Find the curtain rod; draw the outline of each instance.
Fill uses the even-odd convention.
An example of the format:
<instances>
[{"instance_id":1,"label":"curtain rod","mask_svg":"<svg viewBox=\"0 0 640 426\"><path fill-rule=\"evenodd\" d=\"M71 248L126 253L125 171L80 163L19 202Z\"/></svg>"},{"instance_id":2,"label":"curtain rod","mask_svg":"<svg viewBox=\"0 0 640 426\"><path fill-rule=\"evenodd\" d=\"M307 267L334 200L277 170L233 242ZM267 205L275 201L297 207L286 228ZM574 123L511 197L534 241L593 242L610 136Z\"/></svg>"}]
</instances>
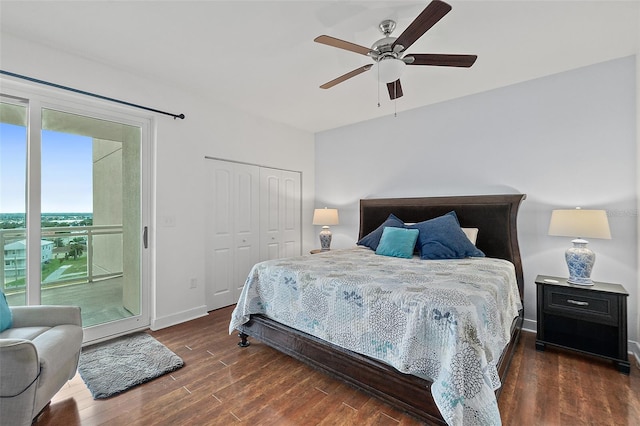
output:
<instances>
[{"instance_id":1,"label":"curtain rod","mask_svg":"<svg viewBox=\"0 0 640 426\"><path fill-rule=\"evenodd\" d=\"M2 74L18 78L45 85L81 94L117 103L162 114L172 116L175 120L176 118L185 119L185 114L175 114L128 102L81 90L34 78L3 70L0 70L0 74Z\"/></svg>"}]
</instances>

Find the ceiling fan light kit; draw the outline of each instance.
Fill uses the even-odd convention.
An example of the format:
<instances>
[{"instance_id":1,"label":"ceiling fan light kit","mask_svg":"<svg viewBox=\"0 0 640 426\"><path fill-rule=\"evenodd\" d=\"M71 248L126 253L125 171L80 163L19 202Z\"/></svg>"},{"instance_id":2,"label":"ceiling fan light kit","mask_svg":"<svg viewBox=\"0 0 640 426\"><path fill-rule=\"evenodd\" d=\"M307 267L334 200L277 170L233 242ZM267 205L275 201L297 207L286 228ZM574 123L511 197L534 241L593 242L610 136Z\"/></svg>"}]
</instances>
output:
<instances>
[{"instance_id":1,"label":"ceiling fan light kit","mask_svg":"<svg viewBox=\"0 0 640 426\"><path fill-rule=\"evenodd\" d=\"M343 49L370 57L376 63L377 79L382 83L387 83L390 99L395 100L403 95L400 79L407 65L463 67L471 67L477 59L477 55L447 54L404 54L406 50L428 30L447 14L451 9L450 5L440 0L433 0L427 6L404 31L398 38L390 36L396 26L396 22L392 20L384 20L378 26L384 37L374 43L370 49L356 44L325 35L318 36L314 41L326 45ZM327 89L369 70L373 64L369 64L356 69L345 74L320 86L320 88Z\"/></svg>"},{"instance_id":2,"label":"ceiling fan light kit","mask_svg":"<svg viewBox=\"0 0 640 426\"><path fill-rule=\"evenodd\" d=\"M377 69L378 73L377 77L380 83L391 83L399 79L402 75L406 64L402 60L393 58L384 58L379 60L377 64Z\"/></svg>"}]
</instances>

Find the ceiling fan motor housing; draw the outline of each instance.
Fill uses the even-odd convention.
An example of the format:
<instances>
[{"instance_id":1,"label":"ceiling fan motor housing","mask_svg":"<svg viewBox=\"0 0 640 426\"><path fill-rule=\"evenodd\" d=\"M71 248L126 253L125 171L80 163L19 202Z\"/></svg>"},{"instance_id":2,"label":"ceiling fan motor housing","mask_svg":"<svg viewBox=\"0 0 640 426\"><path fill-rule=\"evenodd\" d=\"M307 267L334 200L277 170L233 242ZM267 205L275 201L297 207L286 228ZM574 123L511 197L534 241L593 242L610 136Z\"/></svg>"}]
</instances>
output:
<instances>
[{"instance_id":1,"label":"ceiling fan motor housing","mask_svg":"<svg viewBox=\"0 0 640 426\"><path fill-rule=\"evenodd\" d=\"M371 50L370 56L376 61L378 61L389 58L398 58L398 52L394 51L391 47L397 38L388 36L377 41L372 45Z\"/></svg>"}]
</instances>

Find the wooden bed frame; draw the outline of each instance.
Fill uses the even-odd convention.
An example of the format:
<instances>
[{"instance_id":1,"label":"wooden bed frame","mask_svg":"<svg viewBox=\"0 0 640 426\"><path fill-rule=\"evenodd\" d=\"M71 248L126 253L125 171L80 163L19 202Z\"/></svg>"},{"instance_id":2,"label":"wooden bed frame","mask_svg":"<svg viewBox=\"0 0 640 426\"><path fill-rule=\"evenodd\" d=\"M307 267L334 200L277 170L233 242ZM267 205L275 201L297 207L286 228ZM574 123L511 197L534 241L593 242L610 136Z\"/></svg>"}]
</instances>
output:
<instances>
[{"instance_id":1,"label":"wooden bed frame","mask_svg":"<svg viewBox=\"0 0 640 426\"><path fill-rule=\"evenodd\" d=\"M345 349L281 324L262 315L252 315L250 321L242 326L239 335L241 339L240 346L248 346L247 336L253 337L278 350L346 382L430 424L445 424L431 395L430 389L432 382L400 372L389 365ZM521 300L524 286L522 266L518 243L516 225L518 208L525 195L521 194L487 195L419 198L369 199L360 200L360 238L374 230L392 213L406 222L419 222L440 216L454 210L462 226L479 228L476 246L489 257L501 258L511 261L515 266ZM520 335L523 321L523 310L512 324L510 342L504 351L498 364L498 373L503 382ZM495 392L498 398L500 389Z\"/></svg>"}]
</instances>

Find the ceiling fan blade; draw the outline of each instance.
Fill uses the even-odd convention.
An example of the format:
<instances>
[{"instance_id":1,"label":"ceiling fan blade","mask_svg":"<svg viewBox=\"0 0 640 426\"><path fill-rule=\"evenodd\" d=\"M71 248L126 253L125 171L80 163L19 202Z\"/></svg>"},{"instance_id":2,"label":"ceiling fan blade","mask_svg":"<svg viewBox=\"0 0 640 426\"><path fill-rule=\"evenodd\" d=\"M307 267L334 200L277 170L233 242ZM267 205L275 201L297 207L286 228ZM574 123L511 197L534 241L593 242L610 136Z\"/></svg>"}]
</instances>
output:
<instances>
[{"instance_id":1,"label":"ceiling fan blade","mask_svg":"<svg viewBox=\"0 0 640 426\"><path fill-rule=\"evenodd\" d=\"M449 12L453 8L448 4L439 0L433 0L403 32L392 45L392 49L399 45L403 48L399 51L403 51L408 48L419 38Z\"/></svg>"},{"instance_id":2,"label":"ceiling fan blade","mask_svg":"<svg viewBox=\"0 0 640 426\"><path fill-rule=\"evenodd\" d=\"M456 54L408 54L402 59L414 58L413 62L406 61L407 65L422 65L439 66L462 67L471 67L475 62L477 58L477 55Z\"/></svg>"},{"instance_id":3,"label":"ceiling fan blade","mask_svg":"<svg viewBox=\"0 0 640 426\"><path fill-rule=\"evenodd\" d=\"M369 70L374 64L369 64L362 67L356 69L343 75L324 84L319 87L323 89L327 89L332 87L342 82L362 73Z\"/></svg>"},{"instance_id":4,"label":"ceiling fan blade","mask_svg":"<svg viewBox=\"0 0 640 426\"><path fill-rule=\"evenodd\" d=\"M392 100L396 99L403 96L403 93L400 81L399 79L394 82L388 83L387 82L387 86L390 98Z\"/></svg>"},{"instance_id":5,"label":"ceiling fan blade","mask_svg":"<svg viewBox=\"0 0 640 426\"><path fill-rule=\"evenodd\" d=\"M372 49L362 46L326 35L322 35L315 38L314 41L318 43L324 44L330 46L339 48L357 53L364 55L368 55L371 50Z\"/></svg>"}]
</instances>

